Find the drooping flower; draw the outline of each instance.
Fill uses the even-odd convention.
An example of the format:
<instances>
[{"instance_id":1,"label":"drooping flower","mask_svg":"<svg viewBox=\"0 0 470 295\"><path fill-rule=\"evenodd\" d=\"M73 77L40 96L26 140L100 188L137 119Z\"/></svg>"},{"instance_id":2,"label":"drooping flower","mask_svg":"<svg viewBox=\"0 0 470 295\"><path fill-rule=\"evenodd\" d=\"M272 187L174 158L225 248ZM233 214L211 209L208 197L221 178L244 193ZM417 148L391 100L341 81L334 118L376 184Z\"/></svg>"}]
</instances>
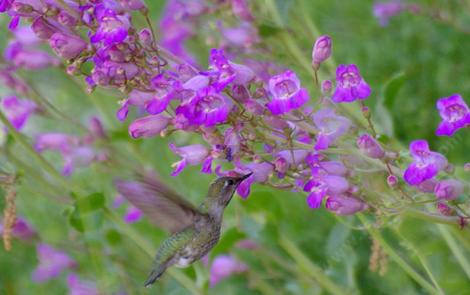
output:
<instances>
[{"instance_id":1,"label":"drooping flower","mask_svg":"<svg viewBox=\"0 0 470 295\"><path fill-rule=\"evenodd\" d=\"M49 40L49 44L56 54L65 59L71 59L76 57L87 47L87 43L77 36L66 34L60 32L56 32L51 36Z\"/></svg>"},{"instance_id":2,"label":"drooping flower","mask_svg":"<svg viewBox=\"0 0 470 295\"><path fill-rule=\"evenodd\" d=\"M413 158L413 161L404 172L404 178L407 183L411 185L418 185L426 180L431 179L447 166L447 161L445 157L439 153L430 151L427 141L423 140L416 140L410 143L410 152Z\"/></svg>"},{"instance_id":3,"label":"drooping flower","mask_svg":"<svg viewBox=\"0 0 470 295\"><path fill-rule=\"evenodd\" d=\"M321 63L322 63L331 56L332 48L332 43L331 38L327 35L321 35L315 42L312 52L312 64L317 70Z\"/></svg>"},{"instance_id":4,"label":"drooping flower","mask_svg":"<svg viewBox=\"0 0 470 295\"><path fill-rule=\"evenodd\" d=\"M372 137L368 134L364 134L360 136L359 136L356 142L358 147L363 153L372 158L376 158L377 159L382 158L386 155L384 151L378 142Z\"/></svg>"},{"instance_id":5,"label":"drooping flower","mask_svg":"<svg viewBox=\"0 0 470 295\"><path fill-rule=\"evenodd\" d=\"M218 255L214 260L210 268L210 286L213 287L222 280L234 274L242 273L248 270L248 266L245 264L239 261L233 257L228 255Z\"/></svg>"},{"instance_id":6,"label":"drooping flower","mask_svg":"<svg viewBox=\"0 0 470 295\"><path fill-rule=\"evenodd\" d=\"M76 143L77 139L73 137L66 134L60 133L45 133L37 135L36 137L34 146L37 152L42 152L46 150L51 150L58 151L64 153L69 152L74 144Z\"/></svg>"},{"instance_id":7,"label":"drooping flower","mask_svg":"<svg viewBox=\"0 0 470 295\"><path fill-rule=\"evenodd\" d=\"M437 198L441 200L452 200L456 198L461 195L464 191L464 189L463 185L460 181L453 179L448 179L446 180L442 180L438 182L434 189L434 192Z\"/></svg>"},{"instance_id":8,"label":"drooping flower","mask_svg":"<svg viewBox=\"0 0 470 295\"><path fill-rule=\"evenodd\" d=\"M41 243L37 245L37 255L38 253L39 264L34 271L32 275L33 281L38 282L44 282L48 280L59 276L62 271L75 267L76 263L64 252L58 250L46 244Z\"/></svg>"},{"instance_id":9,"label":"drooping flower","mask_svg":"<svg viewBox=\"0 0 470 295\"><path fill-rule=\"evenodd\" d=\"M210 64L211 74L216 76L216 79L212 82L212 86L214 87L216 91L222 91L225 87L231 83L238 85L245 85L253 79L255 75L253 71L248 67L244 65L237 64L229 61L226 57L223 50L219 49L211 49L210 54Z\"/></svg>"},{"instance_id":10,"label":"drooping flower","mask_svg":"<svg viewBox=\"0 0 470 295\"><path fill-rule=\"evenodd\" d=\"M160 114L158 115L152 115L144 117L139 118L134 121L129 125L128 129L130 136L134 138L145 137L151 137L159 134L166 128L170 121L170 119Z\"/></svg>"},{"instance_id":11,"label":"drooping flower","mask_svg":"<svg viewBox=\"0 0 470 295\"><path fill-rule=\"evenodd\" d=\"M301 107L308 101L309 97L307 90L300 87L300 81L293 71L289 70L281 74L271 77L269 81L269 90L271 94L271 101L267 105L268 109L275 115L281 115L290 111Z\"/></svg>"},{"instance_id":12,"label":"drooping flower","mask_svg":"<svg viewBox=\"0 0 470 295\"><path fill-rule=\"evenodd\" d=\"M436 131L436 135L441 136L452 136L457 130L461 128L470 127L470 110L463 99L459 94L455 94L448 97L445 97L438 100L437 105L442 121L439 125Z\"/></svg>"},{"instance_id":13,"label":"drooping flower","mask_svg":"<svg viewBox=\"0 0 470 295\"><path fill-rule=\"evenodd\" d=\"M317 141L315 145L315 150L322 150L326 149L336 141L340 137L347 132L351 124L350 120L345 117L336 115L333 109L323 108L316 112L313 116L313 120L316 126L320 131L317 136Z\"/></svg>"},{"instance_id":14,"label":"drooping flower","mask_svg":"<svg viewBox=\"0 0 470 295\"><path fill-rule=\"evenodd\" d=\"M356 213L362 211L366 210L368 208L367 204L360 200L351 196L341 195L337 195L335 196L331 196L327 199L325 207L330 211L334 212L338 215L351 215Z\"/></svg>"},{"instance_id":15,"label":"drooping flower","mask_svg":"<svg viewBox=\"0 0 470 295\"><path fill-rule=\"evenodd\" d=\"M308 182L307 183L304 187L304 191L309 192L309 195L308 195L306 200L309 207L313 209L316 209L320 208L323 200L326 196L327 194L328 188L326 184L320 181L317 181L313 180Z\"/></svg>"},{"instance_id":16,"label":"drooping flower","mask_svg":"<svg viewBox=\"0 0 470 295\"><path fill-rule=\"evenodd\" d=\"M360 74L357 66L353 64L347 65L340 64L336 71L336 79L337 83L336 88L332 96L332 101L336 103L347 102L352 102L358 99L361 100L365 99L371 94L371 89L365 81Z\"/></svg>"},{"instance_id":17,"label":"drooping flower","mask_svg":"<svg viewBox=\"0 0 470 295\"><path fill-rule=\"evenodd\" d=\"M171 175L176 176L183 171L187 164L191 166L196 165L203 163L206 158L209 154L208 150L205 146L198 144L190 145L182 147L176 147L172 142L169 146L171 150L182 158L181 160L173 164L175 168Z\"/></svg>"},{"instance_id":18,"label":"drooping flower","mask_svg":"<svg viewBox=\"0 0 470 295\"><path fill-rule=\"evenodd\" d=\"M67 276L67 284L69 291L69 295L98 295L99 293L96 287L92 282L88 281L84 281L79 279L78 275L72 273Z\"/></svg>"},{"instance_id":19,"label":"drooping flower","mask_svg":"<svg viewBox=\"0 0 470 295\"><path fill-rule=\"evenodd\" d=\"M9 96L1 99L1 108L12 125L18 130L22 129L25 124L30 116L36 109L36 104L32 101L25 99L20 100L15 96Z\"/></svg>"},{"instance_id":20,"label":"drooping flower","mask_svg":"<svg viewBox=\"0 0 470 295\"><path fill-rule=\"evenodd\" d=\"M265 162L257 163L256 162L250 163L245 163L247 164L241 163L238 158L235 162L236 167L234 171L239 175L245 175L249 173L253 173L248 178L241 182L237 188L237 192L242 198L246 199L249 195L251 191L251 185L254 183L262 183L266 182L274 169L273 164Z\"/></svg>"}]
</instances>

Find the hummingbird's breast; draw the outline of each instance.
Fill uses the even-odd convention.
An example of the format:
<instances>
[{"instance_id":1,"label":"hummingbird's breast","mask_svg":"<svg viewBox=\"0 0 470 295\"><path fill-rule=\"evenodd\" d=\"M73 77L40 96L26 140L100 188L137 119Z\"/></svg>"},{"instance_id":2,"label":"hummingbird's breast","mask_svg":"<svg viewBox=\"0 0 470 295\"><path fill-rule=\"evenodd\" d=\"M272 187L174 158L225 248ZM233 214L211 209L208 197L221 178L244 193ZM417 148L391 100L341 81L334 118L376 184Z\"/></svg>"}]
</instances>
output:
<instances>
[{"instance_id":1,"label":"hummingbird's breast","mask_svg":"<svg viewBox=\"0 0 470 295\"><path fill-rule=\"evenodd\" d=\"M199 219L195 224L196 233L191 241L180 251L179 256L177 260L176 265L180 267L186 267L205 256L216 244L220 237L220 231L221 227L220 223L215 222L208 217Z\"/></svg>"}]
</instances>

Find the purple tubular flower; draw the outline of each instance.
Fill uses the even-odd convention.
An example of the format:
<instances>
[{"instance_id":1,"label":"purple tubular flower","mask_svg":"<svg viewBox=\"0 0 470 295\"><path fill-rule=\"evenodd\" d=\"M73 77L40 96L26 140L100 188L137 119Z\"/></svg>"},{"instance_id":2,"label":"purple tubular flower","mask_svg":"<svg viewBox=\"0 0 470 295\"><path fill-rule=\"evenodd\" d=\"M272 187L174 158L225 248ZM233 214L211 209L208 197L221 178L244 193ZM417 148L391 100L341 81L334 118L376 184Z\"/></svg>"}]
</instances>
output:
<instances>
[{"instance_id":1,"label":"purple tubular flower","mask_svg":"<svg viewBox=\"0 0 470 295\"><path fill-rule=\"evenodd\" d=\"M312 64L317 70L321 63L322 63L331 56L332 48L332 42L330 37L326 35L321 35L316 41L313 48L312 53Z\"/></svg>"},{"instance_id":2,"label":"purple tubular flower","mask_svg":"<svg viewBox=\"0 0 470 295\"><path fill-rule=\"evenodd\" d=\"M36 109L36 104L29 100L23 99L25 100L20 100L15 96L8 96L1 100L1 108L5 113L10 122L14 127L15 129L20 130L24 126L27 121L29 117Z\"/></svg>"},{"instance_id":3,"label":"purple tubular flower","mask_svg":"<svg viewBox=\"0 0 470 295\"><path fill-rule=\"evenodd\" d=\"M253 71L249 67L242 65L230 62L225 56L223 50L219 49L211 49L210 54L210 65L213 71L211 73L216 75L216 80L212 84L214 88L218 91L222 91L225 87L231 83L238 85L245 85L253 79L255 75Z\"/></svg>"},{"instance_id":4,"label":"purple tubular flower","mask_svg":"<svg viewBox=\"0 0 470 295\"><path fill-rule=\"evenodd\" d=\"M430 179L437 175L439 171L444 169L447 165L447 161L445 157L439 153L430 151L427 141L423 140L416 140L410 143L410 152L414 160L407 168L404 173L404 178L407 183L411 185L418 185L426 180Z\"/></svg>"},{"instance_id":5,"label":"purple tubular flower","mask_svg":"<svg viewBox=\"0 0 470 295\"><path fill-rule=\"evenodd\" d=\"M202 145L198 144L181 147L176 147L172 142L169 146L171 150L182 158L181 160L173 164L175 168L171 175L176 176L183 171L187 164L191 166L196 165L203 163L206 158L209 154L208 149Z\"/></svg>"},{"instance_id":6,"label":"purple tubular flower","mask_svg":"<svg viewBox=\"0 0 470 295\"><path fill-rule=\"evenodd\" d=\"M449 179L447 180L443 180L438 182L434 189L434 192L436 196L439 200L451 200L455 199L462 194L463 194L464 190L463 184L459 181L454 179Z\"/></svg>"},{"instance_id":7,"label":"purple tubular flower","mask_svg":"<svg viewBox=\"0 0 470 295\"><path fill-rule=\"evenodd\" d=\"M358 69L356 65L353 64L349 65L344 65L340 64L336 71L336 76L337 86L333 94L332 98L333 102L337 103L346 102L352 102L358 99L361 100L365 99L369 96L371 92L371 88L369 86L361 76Z\"/></svg>"},{"instance_id":8,"label":"purple tubular flower","mask_svg":"<svg viewBox=\"0 0 470 295\"><path fill-rule=\"evenodd\" d=\"M36 18L33 22L31 26L31 28L39 39L48 39L55 33L57 29L55 28L50 24L41 16Z\"/></svg>"},{"instance_id":9,"label":"purple tubular flower","mask_svg":"<svg viewBox=\"0 0 470 295\"><path fill-rule=\"evenodd\" d=\"M213 260L210 270L210 287L213 287L222 280L234 274L242 273L248 270L248 266L231 256L225 255L219 255Z\"/></svg>"},{"instance_id":10,"label":"purple tubular flower","mask_svg":"<svg viewBox=\"0 0 470 295\"><path fill-rule=\"evenodd\" d=\"M80 280L78 276L76 274L72 273L67 276L67 284L69 291L68 295L98 295L99 293L94 284L88 281L84 281Z\"/></svg>"},{"instance_id":11,"label":"purple tubular flower","mask_svg":"<svg viewBox=\"0 0 470 295\"><path fill-rule=\"evenodd\" d=\"M438 127L436 131L436 135L441 136L452 136L457 130L461 128L470 127L470 110L463 99L459 94L455 94L448 97L445 97L438 100L437 105L442 121Z\"/></svg>"},{"instance_id":12,"label":"purple tubular flower","mask_svg":"<svg viewBox=\"0 0 470 295\"><path fill-rule=\"evenodd\" d=\"M46 52L25 47L25 46L17 41L10 43L5 50L4 56L6 60L10 62L17 67L26 69L27 70L40 70L54 65L58 65L59 61L51 56Z\"/></svg>"},{"instance_id":13,"label":"purple tubular flower","mask_svg":"<svg viewBox=\"0 0 470 295\"><path fill-rule=\"evenodd\" d=\"M65 59L71 59L76 57L87 47L87 43L77 36L62 33L58 32L52 35L49 40L49 44L56 54Z\"/></svg>"},{"instance_id":14,"label":"purple tubular flower","mask_svg":"<svg viewBox=\"0 0 470 295\"><path fill-rule=\"evenodd\" d=\"M315 150L322 150L326 149L336 141L340 137L347 132L351 124L351 122L345 117L339 116L331 109L323 108L325 109L321 109L313 115L313 120L315 124L320 131L317 136L317 141L315 145Z\"/></svg>"},{"instance_id":15,"label":"purple tubular flower","mask_svg":"<svg viewBox=\"0 0 470 295\"><path fill-rule=\"evenodd\" d=\"M269 81L269 90L272 96L271 101L266 105L273 115L282 115L294 109L300 108L308 101L309 97L307 90L300 87L300 81L293 71L289 70L281 74L272 77Z\"/></svg>"},{"instance_id":16,"label":"purple tubular flower","mask_svg":"<svg viewBox=\"0 0 470 295\"><path fill-rule=\"evenodd\" d=\"M162 112L166 109L174 95L175 95L175 91L179 89L180 85L179 81L173 80L174 79L169 79L162 74L160 74L152 79L152 85L156 93L153 97L148 103L146 107L147 112L151 114L158 114Z\"/></svg>"},{"instance_id":17,"label":"purple tubular flower","mask_svg":"<svg viewBox=\"0 0 470 295\"><path fill-rule=\"evenodd\" d=\"M376 158L377 159L382 158L386 155L384 151L380 145L373 137L368 134L362 134L357 140L357 145L362 152L366 155L372 158Z\"/></svg>"},{"instance_id":18,"label":"purple tubular flower","mask_svg":"<svg viewBox=\"0 0 470 295\"><path fill-rule=\"evenodd\" d=\"M143 107L149 104L153 97L153 93L148 92L144 92L134 89L129 94L128 98L122 102L121 106L117 112L116 114L117 118L121 121L124 121L127 117L129 110L129 106L131 105L136 106Z\"/></svg>"},{"instance_id":19,"label":"purple tubular flower","mask_svg":"<svg viewBox=\"0 0 470 295\"><path fill-rule=\"evenodd\" d=\"M129 133L132 138L147 137L152 137L158 134L164 130L168 126L170 119L162 115L151 115L137 119L130 124L128 129Z\"/></svg>"},{"instance_id":20,"label":"purple tubular flower","mask_svg":"<svg viewBox=\"0 0 470 295\"><path fill-rule=\"evenodd\" d=\"M61 251L57 250L50 246L42 243L37 245L37 252L39 261L39 265L37 266L32 275L33 281L38 282L44 282L48 280L59 276L62 271L75 267L76 263L65 253Z\"/></svg>"},{"instance_id":21,"label":"purple tubular flower","mask_svg":"<svg viewBox=\"0 0 470 295\"><path fill-rule=\"evenodd\" d=\"M336 196L331 196L327 199L325 207L330 211L334 212L338 215L351 215L356 213L362 211L366 210L368 208L367 204L360 200L356 198L348 196L342 195Z\"/></svg>"}]
</instances>

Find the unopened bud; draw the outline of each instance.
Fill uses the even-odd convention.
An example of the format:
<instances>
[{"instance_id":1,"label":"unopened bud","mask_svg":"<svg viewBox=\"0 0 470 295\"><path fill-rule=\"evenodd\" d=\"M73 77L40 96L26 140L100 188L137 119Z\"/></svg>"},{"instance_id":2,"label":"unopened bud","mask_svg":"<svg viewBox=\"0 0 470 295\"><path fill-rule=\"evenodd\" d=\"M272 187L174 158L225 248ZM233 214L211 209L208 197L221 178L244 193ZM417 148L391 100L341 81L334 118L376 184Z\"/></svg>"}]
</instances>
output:
<instances>
[{"instance_id":1,"label":"unopened bud","mask_svg":"<svg viewBox=\"0 0 470 295\"><path fill-rule=\"evenodd\" d=\"M379 159L377 158L382 158L386 155L384 151L380 145L373 137L368 134L362 134L357 140L357 145L361 151L369 157Z\"/></svg>"},{"instance_id":2,"label":"unopened bud","mask_svg":"<svg viewBox=\"0 0 470 295\"><path fill-rule=\"evenodd\" d=\"M331 56L332 48L332 44L331 39L328 35L323 35L318 38L315 43L312 52L312 65L315 70L319 68L321 63L323 62Z\"/></svg>"},{"instance_id":3,"label":"unopened bud","mask_svg":"<svg viewBox=\"0 0 470 295\"><path fill-rule=\"evenodd\" d=\"M364 117L368 119L371 117L369 116L371 116L369 107L365 106L364 105L361 109L362 112Z\"/></svg>"},{"instance_id":4,"label":"unopened bud","mask_svg":"<svg viewBox=\"0 0 470 295\"><path fill-rule=\"evenodd\" d=\"M442 215L447 216L451 216L455 214L455 210L450 207L446 204L442 202L438 202L436 206L437 209Z\"/></svg>"},{"instance_id":5,"label":"unopened bud","mask_svg":"<svg viewBox=\"0 0 470 295\"><path fill-rule=\"evenodd\" d=\"M322 82L321 89L323 94L329 94L331 92L332 88L332 84L331 80L326 80Z\"/></svg>"},{"instance_id":6,"label":"unopened bud","mask_svg":"<svg viewBox=\"0 0 470 295\"><path fill-rule=\"evenodd\" d=\"M391 188L396 187L396 186L398 183L398 179L394 174L393 176L392 174L387 177L387 183Z\"/></svg>"}]
</instances>

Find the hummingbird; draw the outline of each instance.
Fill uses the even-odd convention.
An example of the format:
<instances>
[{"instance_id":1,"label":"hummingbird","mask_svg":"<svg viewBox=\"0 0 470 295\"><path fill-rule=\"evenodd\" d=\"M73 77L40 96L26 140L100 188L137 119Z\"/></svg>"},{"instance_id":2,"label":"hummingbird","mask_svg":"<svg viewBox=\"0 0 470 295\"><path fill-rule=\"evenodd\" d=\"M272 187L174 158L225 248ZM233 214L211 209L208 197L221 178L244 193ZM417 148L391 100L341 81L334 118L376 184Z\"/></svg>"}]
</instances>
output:
<instances>
[{"instance_id":1,"label":"hummingbird","mask_svg":"<svg viewBox=\"0 0 470 295\"><path fill-rule=\"evenodd\" d=\"M211 183L207 195L198 208L194 207L191 203L156 178L148 175L139 175L139 181L116 181L116 188L130 203L142 211L147 218L155 225L170 232L170 237L163 241L155 256L152 269L143 286L148 287L161 277L167 268L174 265L178 267L186 267L205 256L217 243L219 239L224 210L231 200L237 188L243 180L249 177L252 173L246 175L233 177L228 176L220 177Z\"/></svg>"}]
</instances>

